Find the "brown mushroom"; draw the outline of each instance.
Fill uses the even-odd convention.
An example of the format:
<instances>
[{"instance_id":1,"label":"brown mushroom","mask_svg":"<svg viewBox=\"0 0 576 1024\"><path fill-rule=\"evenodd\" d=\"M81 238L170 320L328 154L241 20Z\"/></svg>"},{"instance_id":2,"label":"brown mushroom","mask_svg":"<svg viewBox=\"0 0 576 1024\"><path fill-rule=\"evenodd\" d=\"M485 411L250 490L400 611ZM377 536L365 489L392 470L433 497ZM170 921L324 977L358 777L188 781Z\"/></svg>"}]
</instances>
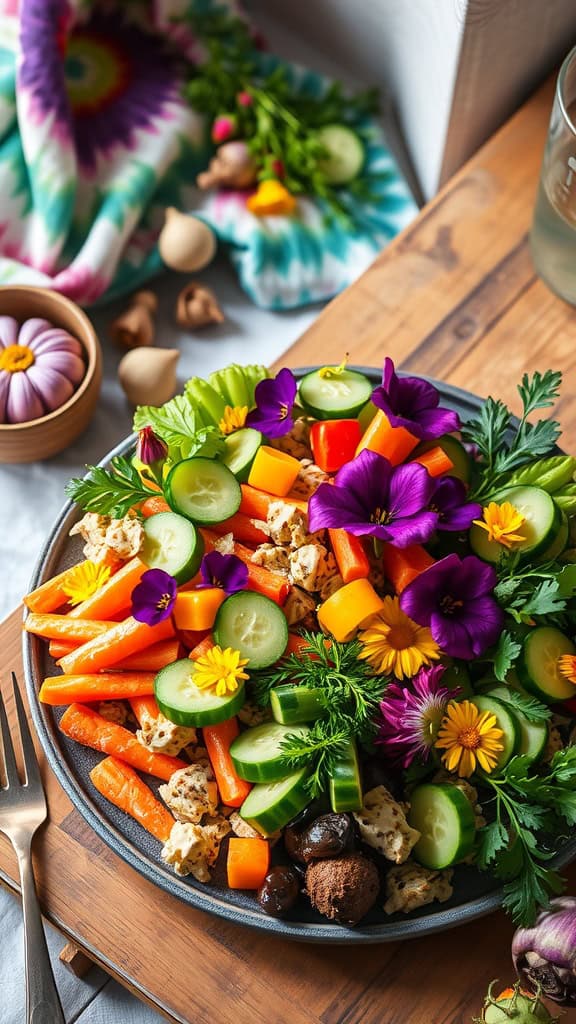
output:
<instances>
[{"instance_id":1,"label":"brown mushroom","mask_svg":"<svg viewBox=\"0 0 576 1024\"><path fill-rule=\"evenodd\" d=\"M179 326L186 328L198 328L213 323L221 323L225 319L214 292L208 287L197 281L192 281L184 287L178 295L176 307L176 320Z\"/></svg>"},{"instance_id":2,"label":"brown mushroom","mask_svg":"<svg viewBox=\"0 0 576 1024\"><path fill-rule=\"evenodd\" d=\"M128 349L153 345L155 333L154 316L156 312L158 303L157 297L153 292L145 290L136 293L132 298L128 307L121 315L114 320L110 326L110 334L114 342L119 346Z\"/></svg>"}]
</instances>

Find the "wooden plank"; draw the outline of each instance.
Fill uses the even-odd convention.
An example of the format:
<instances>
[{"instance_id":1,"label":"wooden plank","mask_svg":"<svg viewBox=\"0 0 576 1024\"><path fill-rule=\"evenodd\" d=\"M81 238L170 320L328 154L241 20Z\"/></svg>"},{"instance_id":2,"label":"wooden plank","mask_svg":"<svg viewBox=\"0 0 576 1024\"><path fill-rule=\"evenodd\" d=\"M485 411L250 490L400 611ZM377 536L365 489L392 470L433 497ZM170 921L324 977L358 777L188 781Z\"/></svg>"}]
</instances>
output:
<instances>
[{"instance_id":1,"label":"wooden plank","mask_svg":"<svg viewBox=\"0 0 576 1024\"><path fill-rule=\"evenodd\" d=\"M155 888L110 852L81 819L43 763L51 820L38 837L35 860L41 898L47 915L82 950L174 1021L213 1024L216 1007L219 1024L246 1024L266 1018L280 1024L381 1024L384 1005L386 1024L460 1024L479 1012L482 994L491 978L512 979L510 960L511 923L502 913L442 935L405 943L360 948L304 946L252 932L192 910ZM534 276L527 247L531 210L551 101L550 83L495 137L349 291L334 301L281 362L292 366L338 360L349 350L352 362L379 365L388 353L404 368L438 376L482 394L491 389L510 402L522 371L554 365L573 370L575 312L549 293ZM20 616L17 612L0 627L4 667L20 669ZM573 396L565 393L557 409L571 446L576 448L576 409ZM16 864L8 844L0 836L0 874L14 880Z\"/></svg>"}]
</instances>

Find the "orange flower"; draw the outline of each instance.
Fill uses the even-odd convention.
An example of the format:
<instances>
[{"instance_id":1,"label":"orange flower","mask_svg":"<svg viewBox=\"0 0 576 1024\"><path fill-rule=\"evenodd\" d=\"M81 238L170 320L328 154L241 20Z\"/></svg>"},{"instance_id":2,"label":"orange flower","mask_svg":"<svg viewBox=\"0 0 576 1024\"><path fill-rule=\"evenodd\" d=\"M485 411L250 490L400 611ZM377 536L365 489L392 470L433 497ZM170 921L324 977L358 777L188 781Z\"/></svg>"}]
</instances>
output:
<instances>
[{"instance_id":1,"label":"orange flower","mask_svg":"<svg viewBox=\"0 0 576 1024\"><path fill-rule=\"evenodd\" d=\"M558 662L558 669L561 674L572 683L576 685L576 655L565 654L559 657Z\"/></svg>"},{"instance_id":2,"label":"orange flower","mask_svg":"<svg viewBox=\"0 0 576 1024\"><path fill-rule=\"evenodd\" d=\"M483 520L474 520L475 524L487 531L489 540L500 544L509 550L516 544L521 543L526 540L525 536L516 532L525 522L525 518L510 502L506 501L500 504L491 501L487 507L483 507Z\"/></svg>"},{"instance_id":3,"label":"orange flower","mask_svg":"<svg viewBox=\"0 0 576 1024\"><path fill-rule=\"evenodd\" d=\"M294 212L296 205L296 199L285 187L282 183L274 179L268 179L259 183L257 191L246 200L246 207L256 216L279 215L288 215Z\"/></svg>"}]
</instances>

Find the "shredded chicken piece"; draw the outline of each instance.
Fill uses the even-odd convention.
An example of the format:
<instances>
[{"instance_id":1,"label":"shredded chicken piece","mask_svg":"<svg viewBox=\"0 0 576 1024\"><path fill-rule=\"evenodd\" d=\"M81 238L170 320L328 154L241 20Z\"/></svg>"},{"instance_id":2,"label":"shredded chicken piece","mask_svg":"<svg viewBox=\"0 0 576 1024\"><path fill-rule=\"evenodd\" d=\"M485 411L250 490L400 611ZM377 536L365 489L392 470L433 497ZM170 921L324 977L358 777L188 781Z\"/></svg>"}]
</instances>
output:
<instances>
[{"instance_id":1,"label":"shredded chicken piece","mask_svg":"<svg viewBox=\"0 0 576 1024\"><path fill-rule=\"evenodd\" d=\"M319 467L311 459L304 458L300 459L301 467L290 494L291 497L307 500L316 490L319 485L326 482L330 479L328 474Z\"/></svg>"},{"instance_id":2,"label":"shredded chicken piece","mask_svg":"<svg viewBox=\"0 0 576 1024\"><path fill-rule=\"evenodd\" d=\"M292 582L298 585L308 592L317 592L329 578L334 577L338 572L334 556L324 545L317 543L309 543L292 552L290 559L290 569Z\"/></svg>"},{"instance_id":3,"label":"shredded chicken piece","mask_svg":"<svg viewBox=\"0 0 576 1024\"><path fill-rule=\"evenodd\" d=\"M312 622L310 628L315 629L316 627L315 613L316 607L316 601L305 591L297 586L293 586L287 598L283 608L289 626L300 624L308 624L312 615Z\"/></svg>"},{"instance_id":4,"label":"shredded chicken piece","mask_svg":"<svg viewBox=\"0 0 576 1024\"><path fill-rule=\"evenodd\" d=\"M99 714L108 721L123 726L125 725L129 717L128 710L123 701L108 700L110 701L100 701L97 709Z\"/></svg>"},{"instance_id":5,"label":"shredded chicken piece","mask_svg":"<svg viewBox=\"0 0 576 1024\"><path fill-rule=\"evenodd\" d=\"M177 821L172 828L170 835L161 852L162 859L174 868L176 874L183 876L191 874L200 882L210 882L210 870L217 858L222 838L230 829L228 821L220 816L215 816L205 825Z\"/></svg>"},{"instance_id":6,"label":"shredded chicken piece","mask_svg":"<svg viewBox=\"0 0 576 1024\"><path fill-rule=\"evenodd\" d=\"M391 867L386 876L386 901L384 905L384 913L391 914L398 912L407 913L435 901L444 902L450 898L453 892L451 882L453 870L436 871L425 868L420 865L410 862Z\"/></svg>"},{"instance_id":7,"label":"shredded chicken piece","mask_svg":"<svg viewBox=\"0 0 576 1024\"><path fill-rule=\"evenodd\" d=\"M295 420L289 433L281 437L270 440L270 445L278 450L283 451L298 459L310 459L312 455L310 444L310 425L306 419L300 417Z\"/></svg>"},{"instance_id":8,"label":"shredded chicken piece","mask_svg":"<svg viewBox=\"0 0 576 1024\"><path fill-rule=\"evenodd\" d=\"M111 554L117 559L130 559L139 553L143 545L144 533L140 520L135 516L129 513L120 519L115 519L108 516L91 512L87 512L80 521L73 526L70 531L70 536L79 535L85 540L83 551L86 558L96 563L109 562Z\"/></svg>"},{"instance_id":9,"label":"shredded chicken piece","mask_svg":"<svg viewBox=\"0 0 576 1024\"><path fill-rule=\"evenodd\" d=\"M365 793L362 810L353 814L358 824L361 837L364 842L378 851L387 859L399 864L407 860L412 849L420 838L420 833L407 824L405 806L396 801L384 786L380 785Z\"/></svg>"},{"instance_id":10,"label":"shredded chicken piece","mask_svg":"<svg viewBox=\"0 0 576 1024\"><path fill-rule=\"evenodd\" d=\"M290 572L290 553L287 548L269 543L263 543L257 547L251 557L251 561L272 571L288 576Z\"/></svg>"},{"instance_id":11,"label":"shredded chicken piece","mask_svg":"<svg viewBox=\"0 0 576 1024\"><path fill-rule=\"evenodd\" d=\"M223 554L234 554L234 537L232 532L229 532L220 537L214 544L214 549Z\"/></svg>"},{"instance_id":12,"label":"shredded chicken piece","mask_svg":"<svg viewBox=\"0 0 576 1024\"><path fill-rule=\"evenodd\" d=\"M192 764L174 772L170 778L169 782L159 787L159 793L178 821L196 823L200 822L205 815L213 816L217 813L218 801L218 792L216 783L209 778L204 766L200 764Z\"/></svg>"},{"instance_id":13,"label":"shredded chicken piece","mask_svg":"<svg viewBox=\"0 0 576 1024\"><path fill-rule=\"evenodd\" d=\"M135 735L138 741L149 750L174 756L178 756L185 747L196 742L196 729L182 726L172 723L161 712L157 718L147 715L143 717L140 728Z\"/></svg>"},{"instance_id":14,"label":"shredded chicken piece","mask_svg":"<svg viewBox=\"0 0 576 1024\"><path fill-rule=\"evenodd\" d=\"M229 823L235 835L241 838L257 838L261 839L262 835L247 822L246 822L235 809L229 818ZM272 846L279 840L282 834L279 830L266 837Z\"/></svg>"},{"instance_id":15,"label":"shredded chicken piece","mask_svg":"<svg viewBox=\"0 0 576 1024\"><path fill-rule=\"evenodd\" d=\"M309 542L310 538L307 527L307 516L299 507L279 499L270 503L267 515L267 526L271 542L277 545L297 548Z\"/></svg>"},{"instance_id":16,"label":"shredded chicken piece","mask_svg":"<svg viewBox=\"0 0 576 1024\"><path fill-rule=\"evenodd\" d=\"M323 582L320 587L320 597L322 601L327 600L331 595L344 586L344 582L341 576L337 571L332 576L328 576Z\"/></svg>"},{"instance_id":17,"label":"shredded chicken piece","mask_svg":"<svg viewBox=\"0 0 576 1024\"><path fill-rule=\"evenodd\" d=\"M250 702L246 702L236 715L244 725L251 727L259 725L271 720L272 717L270 707L262 708L255 704Z\"/></svg>"}]
</instances>

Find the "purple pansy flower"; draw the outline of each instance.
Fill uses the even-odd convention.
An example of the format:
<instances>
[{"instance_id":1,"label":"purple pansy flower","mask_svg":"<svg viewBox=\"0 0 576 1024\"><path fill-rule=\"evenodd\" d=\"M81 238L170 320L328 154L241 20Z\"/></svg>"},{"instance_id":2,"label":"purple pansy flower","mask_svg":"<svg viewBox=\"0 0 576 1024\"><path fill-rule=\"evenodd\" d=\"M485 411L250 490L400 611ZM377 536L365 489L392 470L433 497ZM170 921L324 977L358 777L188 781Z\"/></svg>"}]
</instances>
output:
<instances>
[{"instance_id":1,"label":"purple pansy flower","mask_svg":"<svg viewBox=\"0 0 576 1024\"><path fill-rule=\"evenodd\" d=\"M393 361L388 356L384 362L382 385L374 390L371 401L385 413L393 427L403 427L421 440L435 439L442 435L459 429L460 423L457 413L439 406L439 394L436 388L428 382L416 377L398 377L395 372Z\"/></svg>"},{"instance_id":2,"label":"purple pansy flower","mask_svg":"<svg viewBox=\"0 0 576 1024\"><path fill-rule=\"evenodd\" d=\"M462 481L448 476L437 480L429 508L438 514L437 529L445 531L464 531L470 528L474 519L480 518L482 514L482 506L474 502L466 502L466 489Z\"/></svg>"},{"instance_id":3,"label":"purple pansy flower","mask_svg":"<svg viewBox=\"0 0 576 1024\"><path fill-rule=\"evenodd\" d=\"M312 533L325 528L342 528L355 535L371 535L401 548L429 540L437 525L438 515L428 509L434 489L434 482L424 467L416 463L393 467L386 458L369 450L365 450L339 470L333 484L321 484L309 500L309 528Z\"/></svg>"},{"instance_id":4,"label":"purple pansy flower","mask_svg":"<svg viewBox=\"0 0 576 1024\"><path fill-rule=\"evenodd\" d=\"M146 466L153 466L158 463L164 461L168 453L168 449L166 445L154 432L151 426L146 426L139 430L136 448L136 457Z\"/></svg>"},{"instance_id":5,"label":"purple pansy flower","mask_svg":"<svg viewBox=\"0 0 576 1024\"><path fill-rule=\"evenodd\" d=\"M436 563L416 577L403 591L400 598L401 608L408 616L421 625L429 626L433 637L445 654L466 660L479 657L498 640L503 627L504 613L491 594L497 581L496 570L473 555L460 559L457 554L451 554Z\"/></svg>"},{"instance_id":6,"label":"purple pansy flower","mask_svg":"<svg viewBox=\"0 0 576 1024\"><path fill-rule=\"evenodd\" d=\"M392 682L386 689L385 695L380 705L381 717L376 743L385 747L384 753L407 769L416 757L426 761L433 746L448 702L460 691L442 686L441 681L446 667L439 665L429 668L422 668L408 685L402 686Z\"/></svg>"},{"instance_id":7,"label":"purple pansy flower","mask_svg":"<svg viewBox=\"0 0 576 1024\"><path fill-rule=\"evenodd\" d=\"M256 387L255 392L256 409L249 413L246 420L246 425L260 431L269 438L276 438L287 434L293 426L292 412L296 398L297 384L295 377L288 368L283 368L274 378L262 380Z\"/></svg>"},{"instance_id":8,"label":"purple pansy flower","mask_svg":"<svg viewBox=\"0 0 576 1024\"><path fill-rule=\"evenodd\" d=\"M222 589L228 594L232 594L245 588L248 581L248 568L240 558L233 554L223 554L215 550L203 557L200 569L203 582L199 587L218 587Z\"/></svg>"},{"instance_id":9,"label":"purple pansy flower","mask_svg":"<svg viewBox=\"0 0 576 1024\"><path fill-rule=\"evenodd\" d=\"M155 625L170 616L177 594L177 583L173 576L161 569L150 569L143 573L140 583L136 586L132 593L132 616L139 621L146 623L150 626Z\"/></svg>"}]
</instances>

